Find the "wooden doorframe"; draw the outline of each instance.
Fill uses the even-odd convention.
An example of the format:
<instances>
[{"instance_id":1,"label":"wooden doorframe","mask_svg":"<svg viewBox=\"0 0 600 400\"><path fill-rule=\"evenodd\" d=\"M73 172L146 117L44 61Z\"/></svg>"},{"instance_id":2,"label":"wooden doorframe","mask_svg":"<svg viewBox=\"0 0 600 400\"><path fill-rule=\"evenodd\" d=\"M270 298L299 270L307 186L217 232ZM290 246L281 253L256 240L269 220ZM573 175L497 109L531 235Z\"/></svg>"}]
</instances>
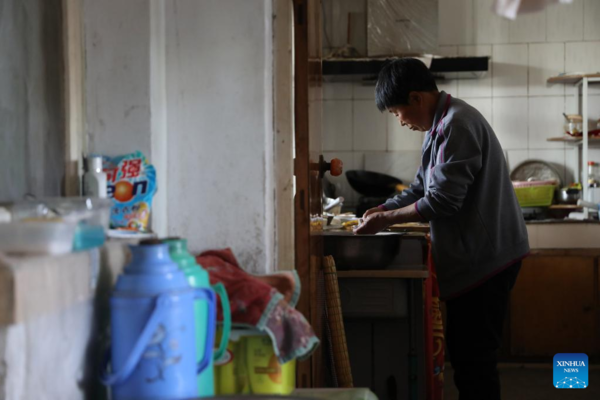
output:
<instances>
[{"instance_id":1,"label":"wooden doorframe","mask_svg":"<svg viewBox=\"0 0 600 400\"><path fill-rule=\"evenodd\" d=\"M293 0L294 32L294 101L295 148L294 171L296 182L296 192L294 200L295 220L295 264L303 289L296 308L312 323L310 297L311 288L310 269L310 233L309 184L310 163L309 154L309 140L308 131L309 127L308 100L308 45L307 0ZM297 386L303 388L312 387L312 366L310 362L299 362L298 367L298 379Z\"/></svg>"},{"instance_id":2,"label":"wooden doorframe","mask_svg":"<svg viewBox=\"0 0 600 400\"><path fill-rule=\"evenodd\" d=\"M321 0L293 0L294 10L294 83L295 147L294 173L296 180L296 194L294 199L295 223L295 265L302 284L302 293L297 307L312 325L317 336L322 340L322 310L319 306L319 300L323 294L319 289L319 278L321 270L322 252L322 242L319 236L311 235L312 227L312 217L321 213L319 174L314 145L311 145L310 118L310 85L320 86L321 60L320 31L311 33L311 29L321 29L320 22ZM298 364L298 387L320 387L324 385L322 348L320 346L309 360ZM318 196L318 203L314 200Z\"/></svg>"},{"instance_id":3,"label":"wooden doorframe","mask_svg":"<svg viewBox=\"0 0 600 400\"><path fill-rule=\"evenodd\" d=\"M83 46L83 9L82 0L62 0L63 30L64 96L65 134L65 176L64 195L69 196L79 196L81 192L82 156L86 149L85 137L84 78L85 64Z\"/></svg>"},{"instance_id":4,"label":"wooden doorframe","mask_svg":"<svg viewBox=\"0 0 600 400\"><path fill-rule=\"evenodd\" d=\"M273 20L273 129L274 138L273 152L275 171L275 238L276 260L274 264L278 270L293 270L295 266L294 233L294 157L293 150L294 142L293 75L293 2L289 0L272 0Z\"/></svg>"}]
</instances>

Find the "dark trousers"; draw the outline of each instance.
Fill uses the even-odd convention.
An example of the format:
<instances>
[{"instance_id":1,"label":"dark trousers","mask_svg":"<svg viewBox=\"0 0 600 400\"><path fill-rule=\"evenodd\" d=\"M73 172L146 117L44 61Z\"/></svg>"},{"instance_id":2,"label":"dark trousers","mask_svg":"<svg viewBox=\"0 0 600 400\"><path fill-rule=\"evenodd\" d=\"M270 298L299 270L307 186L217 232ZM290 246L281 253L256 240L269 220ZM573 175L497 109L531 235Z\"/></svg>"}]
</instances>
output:
<instances>
[{"instance_id":1,"label":"dark trousers","mask_svg":"<svg viewBox=\"0 0 600 400\"><path fill-rule=\"evenodd\" d=\"M514 285L522 263L518 262L472 290L456 298L446 301L447 317L446 343L454 373L454 381L459 393L459 400L501 400L501 390L497 367L497 352L502 342L502 333L510 292Z\"/></svg>"}]
</instances>

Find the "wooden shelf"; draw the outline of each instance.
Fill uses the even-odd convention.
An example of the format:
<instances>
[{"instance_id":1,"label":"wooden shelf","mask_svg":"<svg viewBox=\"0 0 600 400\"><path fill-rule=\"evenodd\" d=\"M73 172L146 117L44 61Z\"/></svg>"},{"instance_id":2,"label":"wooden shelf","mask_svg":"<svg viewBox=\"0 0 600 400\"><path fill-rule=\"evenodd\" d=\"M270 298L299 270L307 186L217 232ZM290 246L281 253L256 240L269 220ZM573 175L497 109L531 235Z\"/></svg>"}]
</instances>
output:
<instances>
[{"instance_id":1,"label":"wooden shelf","mask_svg":"<svg viewBox=\"0 0 600 400\"><path fill-rule=\"evenodd\" d=\"M557 76L548 78L546 82L550 83L576 84L584 78L600 79L600 73L592 73L588 74L566 75Z\"/></svg>"},{"instance_id":2,"label":"wooden shelf","mask_svg":"<svg viewBox=\"0 0 600 400\"><path fill-rule=\"evenodd\" d=\"M550 142L562 142L572 144L581 144L582 142L582 138L568 137L556 137L552 138L548 138L547 141ZM591 144L600 144L600 137L588 137L588 143Z\"/></svg>"},{"instance_id":3,"label":"wooden shelf","mask_svg":"<svg viewBox=\"0 0 600 400\"><path fill-rule=\"evenodd\" d=\"M429 273L426 267L424 266L418 268L399 270L363 270L337 271L338 278L384 278L407 279L423 279L429 277Z\"/></svg>"},{"instance_id":4,"label":"wooden shelf","mask_svg":"<svg viewBox=\"0 0 600 400\"><path fill-rule=\"evenodd\" d=\"M574 210L581 209L584 207L572 204L555 204L557 205L552 205L548 207L549 209L554 210Z\"/></svg>"},{"instance_id":5,"label":"wooden shelf","mask_svg":"<svg viewBox=\"0 0 600 400\"><path fill-rule=\"evenodd\" d=\"M555 76L547 79L548 83L570 84L577 86L578 94L583 96L581 105L578 108L585 123L589 116L589 84L600 83L600 72L596 72L590 73L585 73ZM552 138L547 140L551 142L560 142L567 143L577 146L575 147L577 170L579 167L580 159L584 167L581 178L576 170L575 179L585 181L588 179L588 172L586 168L588 161L589 151L589 147L595 147L596 143L600 143L600 138L591 136L592 131L587 124L584 134L586 138L585 142L582 138ZM588 198L589 189L586 184L583 188L582 198ZM589 210L584 207L583 212L584 219L587 219L589 215ZM579 154L580 149L582 154L580 158Z\"/></svg>"}]
</instances>

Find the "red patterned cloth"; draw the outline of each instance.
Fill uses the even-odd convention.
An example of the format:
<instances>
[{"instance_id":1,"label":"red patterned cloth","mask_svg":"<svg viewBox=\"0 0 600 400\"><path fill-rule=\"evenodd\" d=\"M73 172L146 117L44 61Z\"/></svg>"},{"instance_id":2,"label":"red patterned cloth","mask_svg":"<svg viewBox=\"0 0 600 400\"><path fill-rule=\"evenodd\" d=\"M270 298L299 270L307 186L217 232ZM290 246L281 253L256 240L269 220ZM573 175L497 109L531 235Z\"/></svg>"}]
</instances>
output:
<instances>
[{"instance_id":1,"label":"red patterned cloth","mask_svg":"<svg viewBox=\"0 0 600 400\"><path fill-rule=\"evenodd\" d=\"M247 273L239 265L231 249L205 251L196 258L197 262L209 273L211 284L220 282L225 286L229 299L231 309L232 327L253 328L268 334L272 339L275 353L282 364L295 358L302 359L308 357L318 345L319 341L310 325L301 313L293 308L299 292L299 283L295 284L293 274L282 273L259 277ZM218 311L218 319L222 321L222 311L219 304ZM275 287L285 292L281 294Z\"/></svg>"},{"instance_id":2,"label":"red patterned cloth","mask_svg":"<svg viewBox=\"0 0 600 400\"><path fill-rule=\"evenodd\" d=\"M443 400L445 354L444 345L444 335L442 317L440 306L439 291L437 280L437 276L431 253L431 244L428 236L429 247L428 258L428 263L429 277L424 281L425 330L426 370L427 400Z\"/></svg>"}]
</instances>

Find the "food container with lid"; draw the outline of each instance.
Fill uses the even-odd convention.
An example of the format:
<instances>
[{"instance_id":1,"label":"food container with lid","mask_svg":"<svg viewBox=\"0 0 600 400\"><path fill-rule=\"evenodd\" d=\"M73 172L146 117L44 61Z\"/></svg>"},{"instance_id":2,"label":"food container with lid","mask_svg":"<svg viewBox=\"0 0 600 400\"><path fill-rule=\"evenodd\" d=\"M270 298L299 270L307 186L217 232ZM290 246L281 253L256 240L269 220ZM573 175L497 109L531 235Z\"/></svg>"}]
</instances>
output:
<instances>
[{"instance_id":1,"label":"food container with lid","mask_svg":"<svg viewBox=\"0 0 600 400\"><path fill-rule=\"evenodd\" d=\"M565 115L566 121L564 126L564 130L567 135L573 137L578 137L582 135L583 125L583 119L581 115L569 114L570 115Z\"/></svg>"},{"instance_id":2,"label":"food container with lid","mask_svg":"<svg viewBox=\"0 0 600 400\"><path fill-rule=\"evenodd\" d=\"M106 231L109 223L111 201L107 199L85 198L52 198L21 201L1 206L10 214L9 222L0 223L0 251L13 254L42 254L57 255L100 246L104 244Z\"/></svg>"},{"instance_id":3,"label":"food container with lid","mask_svg":"<svg viewBox=\"0 0 600 400\"><path fill-rule=\"evenodd\" d=\"M5 223L0 223L0 251L11 254L52 255L66 254L72 252L75 233L77 227L77 223L55 219L45 219L33 220L16 221Z\"/></svg>"}]
</instances>

